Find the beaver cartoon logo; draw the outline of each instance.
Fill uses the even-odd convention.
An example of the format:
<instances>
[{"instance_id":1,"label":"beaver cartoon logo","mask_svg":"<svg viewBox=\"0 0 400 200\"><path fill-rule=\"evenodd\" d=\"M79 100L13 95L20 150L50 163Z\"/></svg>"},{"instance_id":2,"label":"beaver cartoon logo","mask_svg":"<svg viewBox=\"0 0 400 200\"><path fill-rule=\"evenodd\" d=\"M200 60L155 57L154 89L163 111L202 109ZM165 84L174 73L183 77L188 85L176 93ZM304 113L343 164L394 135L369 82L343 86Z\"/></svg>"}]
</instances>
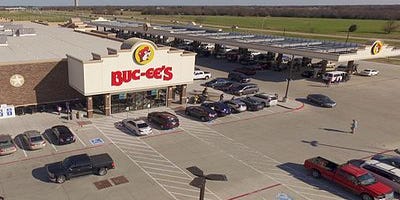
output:
<instances>
[{"instance_id":1,"label":"beaver cartoon logo","mask_svg":"<svg viewBox=\"0 0 400 200\"><path fill-rule=\"evenodd\" d=\"M147 64L151 62L154 56L154 49L151 45L147 44L143 44L139 46L138 46L135 51L134 54L134 59L138 64L143 65Z\"/></svg>"},{"instance_id":2,"label":"beaver cartoon logo","mask_svg":"<svg viewBox=\"0 0 400 200\"><path fill-rule=\"evenodd\" d=\"M375 41L372 46L371 50L371 54L374 55L378 54L381 50L383 46L383 43L380 41Z\"/></svg>"}]
</instances>

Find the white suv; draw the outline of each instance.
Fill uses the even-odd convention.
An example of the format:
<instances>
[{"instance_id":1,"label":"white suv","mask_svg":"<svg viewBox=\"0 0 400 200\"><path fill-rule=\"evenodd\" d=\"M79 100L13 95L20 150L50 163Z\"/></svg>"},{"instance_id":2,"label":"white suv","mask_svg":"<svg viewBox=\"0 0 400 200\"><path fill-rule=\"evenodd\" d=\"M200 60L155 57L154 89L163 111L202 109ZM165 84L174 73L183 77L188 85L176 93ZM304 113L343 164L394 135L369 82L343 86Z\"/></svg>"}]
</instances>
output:
<instances>
[{"instance_id":1,"label":"white suv","mask_svg":"<svg viewBox=\"0 0 400 200\"><path fill-rule=\"evenodd\" d=\"M370 160L366 161L362 164L359 166L371 172L377 180L391 187L395 192L400 193L400 169L397 168L387 164L380 162L376 160Z\"/></svg>"}]
</instances>

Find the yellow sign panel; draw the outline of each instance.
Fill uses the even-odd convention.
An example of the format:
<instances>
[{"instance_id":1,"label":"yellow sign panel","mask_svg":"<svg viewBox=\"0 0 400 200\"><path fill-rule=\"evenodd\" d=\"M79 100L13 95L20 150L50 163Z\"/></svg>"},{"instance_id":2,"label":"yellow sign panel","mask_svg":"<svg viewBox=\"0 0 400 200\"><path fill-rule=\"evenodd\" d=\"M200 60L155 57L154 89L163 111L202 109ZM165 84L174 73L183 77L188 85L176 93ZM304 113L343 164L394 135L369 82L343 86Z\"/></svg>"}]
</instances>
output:
<instances>
[{"instance_id":1,"label":"yellow sign panel","mask_svg":"<svg viewBox=\"0 0 400 200\"><path fill-rule=\"evenodd\" d=\"M138 46L134 52L134 58L135 62L141 65L145 65L151 62L154 57L154 48L149 44L142 44Z\"/></svg>"},{"instance_id":2,"label":"yellow sign panel","mask_svg":"<svg viewBox=\"0 0 400 200\"><path fill-rule=\"evenodd\" d=\"M381 50L383 46L383 43L380 41L375 41L372 46L371 50L371 54L374 55L378 54Z\"/></svg>"}]
</instances>

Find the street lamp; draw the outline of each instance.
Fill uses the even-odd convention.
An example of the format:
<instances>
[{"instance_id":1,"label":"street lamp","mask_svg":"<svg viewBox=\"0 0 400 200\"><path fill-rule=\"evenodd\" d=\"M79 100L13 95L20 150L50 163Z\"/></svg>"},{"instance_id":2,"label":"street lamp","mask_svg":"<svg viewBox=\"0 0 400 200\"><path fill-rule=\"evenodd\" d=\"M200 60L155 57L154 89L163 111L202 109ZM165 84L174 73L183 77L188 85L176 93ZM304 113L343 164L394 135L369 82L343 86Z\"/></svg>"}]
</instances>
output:
<instances>
[{"instance_id":1,"label":"street lamp","mask_svg":"<svg viewBox=\"0 0 400 200\"><path fill-rule=\"evenodd\" d=\"M203 171L197 167L196 166L192 166L192 167L185 168L194 175L196 176L189 184L200 189L200 193L199 200L204 200L204 199L206 180L221 181L227 181L227 177L223 174L212 174L204 175Z\"/></svg>"},{"instance_id":2,"label":"street lamp","mask_svg":"<svg viewBox=\"0 0 400 200\"><path fill-rule=\"evenodd\" d=\"M289 72L287 80L287 85L285 95L283 98L283 102L287 102L288 94L289 87L292 76L292 70L294 62L294 55L292 55L291 63L290 65Z\"/></svg>"}]
</instances>

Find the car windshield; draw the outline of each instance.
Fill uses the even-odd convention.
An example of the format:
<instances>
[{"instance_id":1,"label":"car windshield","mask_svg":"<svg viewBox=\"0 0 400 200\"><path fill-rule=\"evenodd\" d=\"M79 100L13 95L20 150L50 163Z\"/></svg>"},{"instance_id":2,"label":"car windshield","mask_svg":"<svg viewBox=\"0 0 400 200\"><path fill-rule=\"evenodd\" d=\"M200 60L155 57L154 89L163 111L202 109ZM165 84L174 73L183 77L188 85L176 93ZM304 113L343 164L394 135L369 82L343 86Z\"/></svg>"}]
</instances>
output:
<instances>
[{"instance_id":1,"label":"car windshield","mask_svg":"<svg viewBox=\"0 0 400 200\"><path fill-rule=\"evenodd\" d=\"M63 162L62 160L62 165L65 169L69 169L71 167L72 163L70 159L68 158L66 158Z\"/></svg>"},{"instance_id":2,"label":"car windshield","mask_svg":"<svg viewBox=\"0 0 400 200\"><path fill-rule=\"evenodd\" d=\"M0 144L8 144L10 142L7 140L0 140Z\"/></svg>"},{"instance_id":3,"label":"car windshield","mask_svg":"<svg viewBox=\"0 0 400 200\"><path fill-rule=\"evenodd\" d=\"M375 183L376 183L376 179L369 173L363 175L359 177L358 176L358 180L359 180L361 185L371 185Z\"/></svg>"},{"instance_id":4,"label":"car windshield","mask_svg":"<svg viewBox=\"0 0 400 200\"><path fill-rule=\"evenodd\" d=\"M149 126L145 123L140 123L139 125L138 123L138 128L145 128Z\"/></svg>"},{"instance_id":5,"label":"car windshield","mask_svg":"<svg viewBox=\"0 0 400 200\"><path fill-rule=\"evenodd\" d=\"M31 142L42 142L43 140L44 139L40 136L35 136L30 138Z\"/></svg>"}]
</instances>

